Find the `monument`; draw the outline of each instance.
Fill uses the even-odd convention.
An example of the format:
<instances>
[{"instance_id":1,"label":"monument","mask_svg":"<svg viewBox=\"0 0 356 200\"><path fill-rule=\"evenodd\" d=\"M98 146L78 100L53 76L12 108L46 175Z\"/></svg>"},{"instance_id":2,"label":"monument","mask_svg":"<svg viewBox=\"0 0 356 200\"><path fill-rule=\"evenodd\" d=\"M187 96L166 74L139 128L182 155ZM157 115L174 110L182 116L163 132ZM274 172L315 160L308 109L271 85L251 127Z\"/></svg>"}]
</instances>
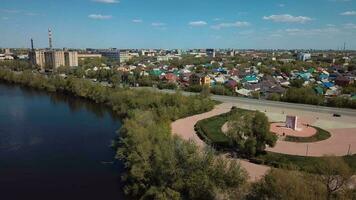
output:
<instances>
[{"instance_id":1,"label":"monument","mask_svg":"<svg viewBox=\"0 0 356 200\"><path fill-rule=\"evenodd\" d=\"M296 116L286 116L286 127L294 130L297 130L297 123L298 117Z\"/></svg>"}]
</instances>

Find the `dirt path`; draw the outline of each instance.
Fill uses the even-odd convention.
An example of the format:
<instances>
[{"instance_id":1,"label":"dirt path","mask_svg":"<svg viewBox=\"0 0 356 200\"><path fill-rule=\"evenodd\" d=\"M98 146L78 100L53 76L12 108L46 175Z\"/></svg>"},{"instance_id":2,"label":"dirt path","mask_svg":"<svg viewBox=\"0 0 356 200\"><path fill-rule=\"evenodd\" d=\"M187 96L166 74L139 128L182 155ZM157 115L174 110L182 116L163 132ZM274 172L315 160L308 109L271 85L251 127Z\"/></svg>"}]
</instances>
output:
<instances>
[{"instance_id":1,"label":"dirt path","mask_svg":"<svg viewBox=\"0 0 356 200\"><path fill-rule=\"evenodd\" d=\"M271 148L267 148L267 151L292 155L311 156L319 157L326 155L332 155L341 156L349 154L356 154L356 117L346 117L336 118L324 113L318 113L279 108L275 107L252 106L245 104L223 103L216 106L212 111L178 120L172 123L172 133L180 136L184 139L193 141L201 147L205 147L205 143L197 135L194 129L194 125L200 120L212 117L224 113L229 112L232 106L252 110L259 110L266 113L270 120L271 121L282 121L287 114L293 114L311 122L310 124L320 127L329 131L332 136L328 139L323 141L312 143L295 143L283 141L278 141L275 147ZM270 167L258 165L242 160L240 160L241 165L246 169L249 174L252 181L260 179L269 169Z\"/></svg>"}]
</instances>

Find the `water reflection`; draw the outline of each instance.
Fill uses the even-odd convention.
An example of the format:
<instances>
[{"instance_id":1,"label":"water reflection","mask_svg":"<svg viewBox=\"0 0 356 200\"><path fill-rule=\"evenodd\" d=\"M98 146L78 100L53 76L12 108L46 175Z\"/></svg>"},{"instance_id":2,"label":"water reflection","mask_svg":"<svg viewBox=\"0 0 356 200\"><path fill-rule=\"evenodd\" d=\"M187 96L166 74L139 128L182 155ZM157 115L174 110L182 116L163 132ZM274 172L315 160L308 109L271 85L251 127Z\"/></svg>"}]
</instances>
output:
<instances>
[{"instance_id":1,"label":"water reflection","mask_svg":"<svg viewBox=\"0 0 356 200\"><path fill-rule=\"evenodd\" d=\"M46 199L124 199L119 180L122 167L119 163L113 161L115 151L109 147L110 141L116 137L115 131L120 127L120 122L105 105L98 105L89 101L63 94L47 93L23 87L14 86L0 83L0 199L34 199L39 200Z\"/></svg>"},{"instance_id":2,"label":"water reflection","mask_svg":"<svg viewBox=\"0 0 356 200\"><path fill-rule=\"evenodd\" d=\"M27 97L37 97L40 95L47 95L49 96L51 101L54 105L61 104L67 104L72 112L77 112L83 109L84 109L88 110L96 115L96 117L102 118L105 114L106 113L110 113L111 117L117 120L118 120L118 118L110 108L109 108L105 105L96 104L89 100L82 98L74 98L72 95L68 94L61 93L61 94L56 93L52 93L36 90L26 87L21 86L23 87L20 87L22 93Z\"/></svg>"}]
</instances>

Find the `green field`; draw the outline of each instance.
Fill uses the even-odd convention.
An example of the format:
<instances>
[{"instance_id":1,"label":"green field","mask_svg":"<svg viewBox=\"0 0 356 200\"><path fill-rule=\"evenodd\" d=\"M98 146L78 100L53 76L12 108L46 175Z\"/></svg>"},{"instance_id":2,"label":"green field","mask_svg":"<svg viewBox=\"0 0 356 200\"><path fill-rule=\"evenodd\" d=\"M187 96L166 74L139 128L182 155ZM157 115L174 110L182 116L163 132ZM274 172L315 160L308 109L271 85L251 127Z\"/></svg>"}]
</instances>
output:
<instances>
[{"instance_id":1,"label":"green field","mask_svg":"<svg viewBox=\"0 0 356 200\"><path fill-rule=\"evenodd\" d=\"M286 136L285 141L293 142L306 143L311 142L315 142L325 140L331 137L331 134L327 131L318 127L312 127L315 128L317 131L318 132L314 135L310 137L302 137Z\"/></svg>"}]
</instances>

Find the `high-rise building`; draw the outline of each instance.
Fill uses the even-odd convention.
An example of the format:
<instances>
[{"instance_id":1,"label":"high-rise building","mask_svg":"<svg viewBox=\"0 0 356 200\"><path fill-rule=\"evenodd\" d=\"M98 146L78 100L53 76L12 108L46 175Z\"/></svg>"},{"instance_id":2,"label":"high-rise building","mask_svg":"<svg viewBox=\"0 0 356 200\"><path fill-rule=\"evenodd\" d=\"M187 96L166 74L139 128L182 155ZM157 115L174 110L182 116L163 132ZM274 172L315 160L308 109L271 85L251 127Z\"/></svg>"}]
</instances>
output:
<instances>
[{"instance_id":1,"label":"high-rise building","mask_svg":"<svg viewBox=\"0 0 356 200\"><path fill-rule=\"evenodd\" d=\"M120 63L124 63L128 61L133 57L131 56L129 51L120 51Z\"/></svg>"},{"instance_id":2,"label":"high-rise building","mask_svg":"<svg viewBox=\"0 0 356 200\"><path fill-rule=\"evenodd\" d=\"M206 49L206 53L208 57L210 57L215 58L216 54L215 49Z\"/></svg>"},{"instance_id":3,"label":"high-rise building","mask_svg":"<svg viewBox=\"0 0 356 200\"><path fill-rule=\"evenodd\" d=\"M29 59L31 64L39 66L42 70L56 70L58 67L63 66L73 67L78 66L78 52L74 51L60 51L52 50L52 33L50 29L48 29L49 45L50 50L35 50L34 47L33 39L31 37L31 50L29 53Z\"/></svg>"},{"instance_id":4,"label":"high-rise building","mask_svg":"<svg viewBox=\"0 0 356 200\"><path fill-rule=\"evenodd\" d=\"M46 68L45 67L45 55L44 53L46 52L39 50L33 50L29 52L29 56L30 62L32 65L36 65L40 67L42 69Z\"/></svg>"},{"instance_id":5,"label":"high-rise building","mask_svg":"<svg viewBox=\"0 0 356 200\"><path fill-rule=\"evenodd\" d=\"M45 65L47 69L54 70L61 66L65 66L65 55L64 51L47 51L44 53L45 57Z\"/></svg>"},{"instance_id":6,"label":"high-rise building","mask_svg":"<svg viewBox=\"0 0 356 200\"><path fill-rule=\"evenodd\" d=\"M116 49L111 49L107 50L102 50L97 52L100 53L102 56L112 60L120 60L120 51Z\"/></svg>"},{"instance_id":7,"label":"high-rise building","mask_svg":"<svg viewBox=\"0 0 356 200\"><path fill-rule=\"evenodd\" d=\"M65 66L73 67L78 66L78 52L72 51L68 51L64 53L65 61Z\"/></svg>"}]
</instances>

